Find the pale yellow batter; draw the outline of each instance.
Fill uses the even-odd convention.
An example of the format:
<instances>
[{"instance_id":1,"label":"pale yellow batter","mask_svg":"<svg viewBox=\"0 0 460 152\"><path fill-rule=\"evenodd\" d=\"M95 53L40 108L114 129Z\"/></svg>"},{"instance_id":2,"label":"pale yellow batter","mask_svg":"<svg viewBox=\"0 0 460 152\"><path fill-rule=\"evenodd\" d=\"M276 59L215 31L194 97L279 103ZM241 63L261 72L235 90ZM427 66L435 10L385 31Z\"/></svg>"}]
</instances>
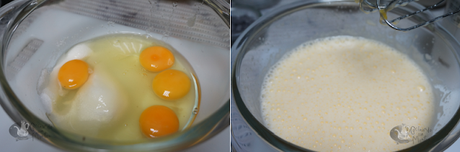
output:
<instances>
[{"instance_id":1,"label":"pale yellow batter","mask_svg":"<svg viewBox=\"0 0 460 152\"><path fill-rule=\"evenodd\" d=\"M425 128L430 126L434 117L432 89L427 79L417 65L406 56L390 47L378 42L356 37L344 36L337 36L306 43L285 56L272 68L265 78L261 97L264 120L267 127L276 134L286 140L306 148L318 151L394 151L412 146L415 143L397 144L389 135L391 129L398 125L405 124L405 125Z\"/></svg>"}]
</instances>

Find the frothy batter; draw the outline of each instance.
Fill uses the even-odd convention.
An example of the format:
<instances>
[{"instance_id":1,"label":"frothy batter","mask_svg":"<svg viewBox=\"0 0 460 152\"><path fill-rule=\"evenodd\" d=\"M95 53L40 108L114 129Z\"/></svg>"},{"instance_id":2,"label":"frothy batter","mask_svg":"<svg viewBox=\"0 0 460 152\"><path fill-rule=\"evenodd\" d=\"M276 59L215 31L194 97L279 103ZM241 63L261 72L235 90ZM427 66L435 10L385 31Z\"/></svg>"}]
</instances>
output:
<instances>
[{"instance_id":1,"label":"frothy batter","mask_svg":"<svg viewBox=\"0 0 460 152\"><path fill-rule=\"evenodd\" d=\"M423 128L430 127L434 118L433 102L434 98L431 87L428 80L416 64L403 54L390 47L378 42L362 38L347 36L337 36L306 43L287 54L277 63L272 67L265 78L261 96L262 102L262 108L265 124L274 133L286 140L309 149L319 151L393 151L413 146L417 141L404 144L397 144L390 136L390 130L394 127L402 124Z\"/></svg>"}]
</instances>

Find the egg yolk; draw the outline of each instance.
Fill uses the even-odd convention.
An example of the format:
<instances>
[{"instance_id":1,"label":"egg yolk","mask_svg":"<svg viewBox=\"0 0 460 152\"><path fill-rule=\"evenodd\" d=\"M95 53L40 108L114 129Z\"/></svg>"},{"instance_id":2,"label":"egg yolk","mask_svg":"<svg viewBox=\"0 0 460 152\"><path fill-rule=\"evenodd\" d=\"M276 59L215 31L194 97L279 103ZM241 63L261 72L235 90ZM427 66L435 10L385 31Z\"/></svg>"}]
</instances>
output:
<instances>
[{"instance_id":1,"label":"egg yolk","mask_svg":"<svg viewBox=\"0 0 460 152\"><path fill-rule=\"evenodd\" d=\"M146 136L153 138L168 135L177 132L179 128L179 120L174 111L169 108L165 106L160 105L156 105L148 108L143 111L140 117L139 122L141 130Z\"/></svg>"},{"instance_id":2,"label":"egg yolk","mask_svg":"<svg viewBox=\"0 0 460 152\"><path fill-rule=\"evenodd\" d=\"M139 59L142 66L146 69L153 72L158 72L169 68L173 65L175 60L173 55L171 51L170 51L166 48L159 46L155 46L147 48L141 52Z\"/></svg>"},{"instance_id":3,"label":"egg yolk","mask_svg":"<svg viewBox=\"0 0 460 152\"><path fill-rule=\"evenodd\" d=\"M152 87L156 95L163 99L168 100L175 100L184 97L189 91L191 86L191 82L188 76L183 72L176 70L165 70L157 75L153 80Z\"/></svg>"},{"instance_id":4,"label":"egg yolk","mask_svg":"<svg viewBox=\"0 0 460 152\"><path fill-rule=\"evenodd\" d=\"M83 85L87 80L88 79L89 71L88 73L89 68L88 64L84 61L80 60L71 60L62 65L58 73L58 79L60 83L61 86L67 89L76 89Z\"/></svg>"}]
</instances>

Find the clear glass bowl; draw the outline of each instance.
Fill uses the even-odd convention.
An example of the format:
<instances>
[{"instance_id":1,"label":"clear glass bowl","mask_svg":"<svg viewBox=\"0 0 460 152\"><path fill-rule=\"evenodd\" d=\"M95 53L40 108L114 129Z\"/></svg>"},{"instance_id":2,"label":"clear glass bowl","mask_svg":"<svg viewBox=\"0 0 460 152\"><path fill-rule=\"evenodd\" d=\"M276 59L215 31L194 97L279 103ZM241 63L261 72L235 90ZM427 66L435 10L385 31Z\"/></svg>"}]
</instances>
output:
<instances>
[{"instance_id":1,"label":"clear glass bowl","mask_svg":"<svg viewBox=\"0 0 460 152\"><path fill-rule=\"evenodd\" d=\"M277 62L285 53L308 41L331 36L346 35L362 37L379 41L393 47L407 55L419 65L427 76L433 88L435 96L435 111L436 119L432 125L426 127L433 130L425 133L426 140L401 151L442 151L455 141L459 135L460 127L455 127L460 118L459 106L460 102L460 71L458 51L460 46L457 40L453 37L442 27L437 24L432 24L425 27L407 32L401 32L393 30L385 25L379 24L379 13L373 13L367 14L360 11L358 4L353 0L330 0L326 1L318 0L310 0L291 3L283 6L261 17L246 29L236 41L232 47L232 95L239 113L248 125L248 137L238 136L233 138L242 149L251 149L256 140L264 142L264 148L275 151L279 150L286 151L313 151L298 146L287 141L276 135L264 126L261 110L260 97L261 88L264 78L271 66ZM394 18L424 8L415 3L411 3L407 6L398 8L388 13L389 19ZM410 19L397 23L401 27L408 27L432 17L428 14L420 14ZM233 126L233 131L243 128Z\"/></svg>"},{"instance_id":2,"label":"clear glass bowl","mask_svg":"<svg viewBox=\"0 0 460 152\"><path fill-rule=\"evenodd\" d=\"M1 89L0 95L2 107L17 125L24 123L29 124L28 132L41 141L63 149L79 151L96 151L100 150L121 151L168 151L182 149L195 145L210 138L224 129L229 125L229 104L230 76L228 63L230 54L229 23L229 3L224 0L202 1L159 1L155 0L130 2L121 0L110 1L100 0L95 1L79 0L16 0L0 8L0 31L2 56L0 73ZM46 115L46 105L42 104L37 92L40 71L46 68L53 67L57 59L71 47L81 42L104 35L118 33L132 33L159 39L169 44L185 57L194 69L201 88L201 95L200 110L192 126L185 130L166 137L158 138L139 143L117 142L94 139L71 133L55 128ZM33 67L34 70L24 71L23 67Z\"/></svg>"}]
</instances>

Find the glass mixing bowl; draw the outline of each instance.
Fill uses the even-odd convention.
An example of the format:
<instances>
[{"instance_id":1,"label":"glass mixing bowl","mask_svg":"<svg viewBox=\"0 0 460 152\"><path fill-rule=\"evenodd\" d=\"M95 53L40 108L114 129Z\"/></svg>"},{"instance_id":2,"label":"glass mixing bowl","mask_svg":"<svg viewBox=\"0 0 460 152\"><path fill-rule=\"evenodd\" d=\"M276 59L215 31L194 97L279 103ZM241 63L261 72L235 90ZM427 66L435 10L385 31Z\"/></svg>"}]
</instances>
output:
<instances>
[{"instance_id":1,"label":"glass mixing bowl","mask_svg":"<svg viewBox=\"0 0 460 152\"><path fill-rule=\"evenodd\" d=\"M293 144L279 137L264 126L262 113L260 97L263 80L269 69L287 52L308 41L331 36L342 35L356 36L379 41L395 48L415 61L427 76L432 86L435 97L435 119L433 125L424 127L431 131L423 132L425 138L419 138L422 142L401 151L443 151L458 138L460 127L456 127L460 117L460 71L458 51L460 47L458 41L454 38L442 27L437 24L432 24L425 27L407 32L401 32L393 30L385 25L379 24L379 13L366 14L361 11L357 3L353 0L346 0L342 1L336 0L306 0L281 6L258 19L243 32L232 47L232 94L237 110L232 110L232 137L234 148L249 151L256 149L258 145L263 147L264 151L313 151ZM414 2L404 7L400 7L389 12L388 18L393 18L424 8ZM419 14L409 20L405 20L398 23L399 27L408 27L433 16L426 14ZM388 129L389 135L390 139L390 129Z\"/></svg>"},{"instance_id":2,"label":"glass mixing bowl","mask_svg":"<svg viewBox=\"0 0 460 152\"><path fill-rule=\"evenodd\" d=\"M229 25L229 4L226 0L184 1L161 1L156 0L134 1L130 2L122 0L109 1L101 0L94 1L80 0L16 0L0 8L1 66L0 74L1 88L1 105L6 112L17 125L30 126L26 131L37 139L54 146L64 149L79 151L111 150L116 151L165 151L183 149L197 144L217 134L229 125L230 70L228 65L230 52ZM41 70L53 67L57 59L71 47L81 42L100 36L118 33L132 33L160 40L169 44L173 47L190 63L194 70L200 86L200 109L191 127L166 137L158 138L139 143L121 143L90 138L67 132L55 127L46 116L47 110L47 105L43 105L37 92ZM33 70L22 70L26 67Z\"/></svg>"}]
</instances>

